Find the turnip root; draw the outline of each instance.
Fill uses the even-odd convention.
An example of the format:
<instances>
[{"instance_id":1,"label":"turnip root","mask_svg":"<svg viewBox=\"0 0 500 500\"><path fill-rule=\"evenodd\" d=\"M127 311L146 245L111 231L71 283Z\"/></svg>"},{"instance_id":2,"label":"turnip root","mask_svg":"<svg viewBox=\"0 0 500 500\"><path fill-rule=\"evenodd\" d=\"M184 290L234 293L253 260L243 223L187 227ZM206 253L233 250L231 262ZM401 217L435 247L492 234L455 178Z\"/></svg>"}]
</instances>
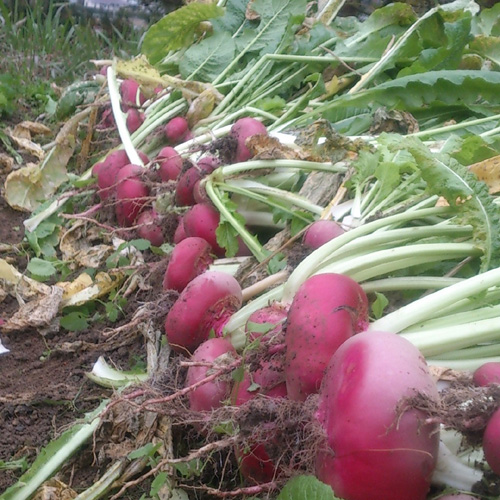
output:
<instances>
[{"instance_id":1,"label":"turnip root","mask_svg":"<svg viewBox=\"0 0 500 500\"><path fill-rule=\"evenodd\" d=\"M242 301L241 287L234 277L226 273L217 271L207 271L192 280L181 293L179 297L168 313L165 322L165 332L172 349L178 352L193 352L203 341L207 340L212 329L216 336L221 336L223 328L232 314L241 307Z\"/></svg>"},{"instance_id":2,"label":"turnip root","mask_svg":"<svg viewBox=\"0 0 500 500\"><path fill-rule=\"evenodd\" d=\"M131 133L135 132L142 124L144 120L144 114L139 112L136 108L130 108L127 112L126 123L127 129Z\"/></svg>"},{"instance_id":3,"label":"turnip root","mask_svg":"<svg viewBox=\"0 0 500 500\"><path fill-rule=\"evenodd\" d=\"M165 136L169 144L174 145L180 144L185 138L189 131L189 127L186 118L178 116L171 119L165 126L164 130Z\"/></svg>"},{"instance_id":4,"label":"turnip root","mask_svg":"<svg viewBox=\"0 0 500 500\"><path fill-rule=\"evenodd\" d=\"M183 217L179 217L178 223L174 233L173 239L173 243L176 244L180 243L181 241L187 237L185 231Z\"/></svg>"},{"instance_id":5,"label":"turnip root","mask_svg":"<svg viewBox=\"0 0 500 500\"><path fill-rule=\"evenodd\" d=\"M192 237L200 237L206 240L211 246L215 255L222 258L225 254L225 250L218 245L217 240L216 233L220 220L220 214L212 205L206 204L194 204L184 215L183 220L183 224L186 235Z\"/></svg>"},{"instance_id":6,"label":"turnip root","mask_svg":"<svg viewBox=\"0 0 500 500\"><path fill-rule=\"evenodd\" d=\"M211 246L206 240L196 237L189 237L184 239L175 246L171 254L169 262L163 280L163 289L166 290L172 289L180 292L185 288L190 281L207 270L214 259L211 253Z\"/></svg>"},{"instance_id":7,"label":"turnip root","mask_svg":"<svg viewBox=\"0 0 500 500\"><path fill-rule=\"evenodd\" d=\"M500 474L500 409L497 409L489 419L483 436L483 450L486 461L494 473L498 475Z\"/></svg>"},{"instance_id":8,"label":"turnip root","mask_svg":"<svg viewBox=\"0 0 500 500\"><path fill-rule=\"evenodd\" d=\"M305 281L296 293L289 310L285 335L286 355L285 373L289 399L302 401L310 394L316 393L320 386L324 371L331 357L340 346L344 342L354 334L363 330L368 326L368 300L361 286L349 277L339 274L327 273L314 276Z\"/></svg>"},{"instance_id":9,"label":"turnip root","mask_svg":"<svg viewBox=\"0 0 500 500\"><path fill-rule=\"evenodd\" d=\"M162 181L176 180L179 176L181 172L183 162L181 157L177 151L173 147L166 146L160 150L156 158L158 165L158 173Z\"/></svg>"},{"instance_id":10,"label":"turnip root","mask_svg":"<svg viewBox=\"0 0 500 500\"><path fill-rule=\"evenodd\" d=\"M345 232L341 226L336 221L330 220L317 220L308 227L303 236L303 244L312 249L316 249L331 240Z\"/></svg>"},{"instance_id":11,"label":"turnip root","mask_svg":"<svg viewBox=\"0 0 500 500\"><path fill-rule=\"evenodd\" d=\"M387 332L365 331L350 338L335 352L327 368L319 394L317 417L326 434L325 446L317 455L317 475L320 480L332 486L335 495L346 500L425 500L437 458L439 443L439 424L426 422L427 415L421 410L405 406L405 399L419 395L434 400L437 405L438 392L424 359L419 350L403 337Z\"/></svg>"},{"instance_id":12,"label":"turnip root","mask_svg":"<svg viewBox=\"0 0 500 500\"><path fill-rule=\"evenodd\" d=\"M117 220L120 225L125 227L133 225L137 217L146 203L149 190L147 186L140 177L143 172L143 168L137 165L130 164L125 166L118 172L116 180L117 183L116 190L117 203L115 209Z\"/></svg>"},{"instance_id":13,"label":"turnip root","mask_svg":"<svg viewBox=\"0 0 500 500\"><path fill-rule=\"evenodd\" d=\"M500 362L488 362L483 364L476 369L473 374L473 381L476 385L481 387L486 386L492 384L500 384Z\"/></svg>"},{"instance_id":14,"label":"turnip root","mask_svg":"<svg viewBox=\"0 0 500 500\"><path fill-rule=\"evenodd\" d=\"M129 108L134 107L136 108L142 106L146 100L144 94L140 90L138 82L132 79L126 79L121 83L120 88L120 92L122 99L122 109L125 113Z\"/></svg>"},{"instance_id":15,"label":"turnip root","mask_svg":"<svg viewBox=\"0 0 500 500\"><path fill-rule=\"evenodd\" d=\"M181 174L177 182L175 194L175 203L179 206L190 206L195 205L196 201L194 197L194 189L196 184L202 177L202 173L197 168L193 166Z\"/></svg>"},{"instance_id":16,"label":"turnip root","mask_svg":"<svg viewBox=\"0 0 500 500\"><path fill-rule=\"evenodd\" d=\"M151 244L158 247L162 245L165 240L161 225L159 221L158 215L154 209L143 210L137 218L136 224L139 226L137 230L138 236L151 242Z\"/></svg>"},{"instance_id":17,"label":"turnip root","mask_svg":"<svg viewBox=\"0 0 500 500\"><path fill-rule=\"evenodd\" d=\"M249 317L245 326L245 330L249 343L259 338L263 343L283 333L283 326L287 316L287 312L286 309L278 305L272 305L260 309L252 313Z\"/></svg>"},{"instance_id":18,"label":"turnip root","mask_svg":"<svg viewBox=\"0 0 500 500\"><path fill-rule=\"evenodd\" d=\"M207 155L198 160L197 165L198 169L204 174L211 174L214 170L220 166L220 160L216 157L212 155Z\"/></svg>"},{"instance_id":19,"label":"turnip root","mask_svg":"<svg viewBox=\"0 0 500 500\"><path fill-rule=\"evenodd\" d=\"M237 120L231 128L230 134L237 140L237 148L235 158L235 162L244 162L251 158L252 154L246 145L246 140L250 137L257 134L267 135L267 128L259 121L250 117L245 117Z\"/></svg>"},{"instance_id":20,"label":"turnip root","mask_svg":"<svg viewBox=\"0 0 500 500\"><path fill-rule=\"evenodd\" d=\"M212 338L203 342L194 352L191 358L192 362L206 363L210 366L189 366L186 379L186 387L194 385L207 377L210 373L217 369L217 364L221 365L222 361L229 357L234 359L238 358L236 352L230 341L224 338ZM194 411L208 411L220 407L225 400L229 397L231 386L229 375L225 381L221 376L214 379L201 385L189 393L189 401L190 409Z\"/></svg>"}]
</instances>

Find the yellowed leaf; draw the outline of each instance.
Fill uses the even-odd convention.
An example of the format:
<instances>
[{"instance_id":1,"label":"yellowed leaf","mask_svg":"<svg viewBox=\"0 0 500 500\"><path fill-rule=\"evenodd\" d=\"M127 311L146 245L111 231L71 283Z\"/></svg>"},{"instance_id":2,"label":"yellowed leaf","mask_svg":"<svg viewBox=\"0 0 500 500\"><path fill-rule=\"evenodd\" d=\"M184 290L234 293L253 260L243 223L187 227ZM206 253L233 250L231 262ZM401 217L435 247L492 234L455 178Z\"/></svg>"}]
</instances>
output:
<instances>
[{"instance_id":1,"label":"yellowed leaf","mask_svg":"<svg viewBox=\"0 0 500 500\"><path fill-rule=\"evenodd\" d=\"M23 300L27 300L42 295L47 295L50 291L50 286L44 284L25 276L12 265L3 259L0 259L0 288L1 288L14 297L19 297Z\"/></svg>"},{"instance_id":2,"label":"yellowed leaf","mask_svg":"<svg viewBox=\"0 0 500 500\"><path fill-rule=\"evenodd\" d=\"M44 135L48 135L52 132L50 128L43 124L38 122L28 121L23 121L15 126L13 134L19 137L23 137L31 139L31 134L39 135L38 134Z\"/></svg>"},{"instance_id":3,"label":"yellowed leaf","mask_svg":"<svg viewBox=\"0 0 500 500\"><path fill-rule=\"evenodd\" d=\"M500 155L498 155L469 166L469 170L475 174L479 179L487 184L489 188L489 193L494 194L500 192Z\"/></svg>"},{"instance_id":4,"label":"yellowed leaf","mask_svg":"<svg viewBox=\"0 0 500 500\"><path fill-rule=\"evenodd\" d=\"M64 483L54 478L51 478L40 486L36 492L32 500L71 500L77 497L79 495L74 490Z\"/></svg>"},{"instance_id":5,"label":"yellowed leaf","mask_svg":"<svg viewBox=\"0 0 500 500\"><path fill-rule=\"evenodd\" d=\"M63 300L67 300L72 296L84 289L94 284L90 275L86 273L81 273L75 280L71 282L59 282L55 285L63 289L63 294L62 296Z\"/></svg>"},{"instance_id":6,"label":"yellowed leaf","mask_svg":"<svg viewBox=\"0 0 500 500\"><path fill-rule=\"evenodd\" d=\"M10 134L10 137L17 146L42 161L45 156L45 152L40 145L32 141L31 139Z\"/></svg>"}]
</instances>

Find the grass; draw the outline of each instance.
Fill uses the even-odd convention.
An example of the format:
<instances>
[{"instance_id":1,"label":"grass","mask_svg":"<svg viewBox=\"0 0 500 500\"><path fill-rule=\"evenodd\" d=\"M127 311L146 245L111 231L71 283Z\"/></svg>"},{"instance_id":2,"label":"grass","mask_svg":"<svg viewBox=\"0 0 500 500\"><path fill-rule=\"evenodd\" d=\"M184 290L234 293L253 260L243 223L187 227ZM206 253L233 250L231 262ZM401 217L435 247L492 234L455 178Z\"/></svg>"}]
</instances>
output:
<instances>
[{"instance_id":1,"label":"grass","mask_svg":"<svg viewBox=\"0 0 500 500\"><path fill-rule=\"evenodd\" d=\"M21 115L36 116L45 106L50 99L56 97L52 85L63 86L83 78L90 72L96 71L91 59L107 59L115 55L127 57L138 53L138 44L141 33L133 29L123 16L112 21L105 19L97 27L95 18L76 12L66 3L59 3L53 0L39 1L29 3L18 0L9 1L0 0L0 52L3 56L0 60L0 116L21 111Z\"/></svg>"}]
</instances>

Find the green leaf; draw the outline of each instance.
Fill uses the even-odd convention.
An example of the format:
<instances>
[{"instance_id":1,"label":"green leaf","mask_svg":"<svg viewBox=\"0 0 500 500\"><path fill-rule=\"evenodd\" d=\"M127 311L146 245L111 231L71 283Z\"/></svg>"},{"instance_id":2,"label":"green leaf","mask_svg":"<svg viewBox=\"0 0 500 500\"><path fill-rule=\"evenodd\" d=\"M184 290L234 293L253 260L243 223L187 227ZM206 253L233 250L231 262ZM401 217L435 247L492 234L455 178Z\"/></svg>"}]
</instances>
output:
<instances>
[{"instance_id":1,"label":"green leaf","mask_svg":"<svg viewBox=\"0 0 500 500\"><path fill-rule=\"evenodd\" d=\"M166 472L162 471L162 472L157 473L154 479L151 484L150 493L150 497L155 497L160 491L163 486L167 483L168 477Z\"/></svg>"},{"instance_id":2,"label":"green leaf","mask_svg":"<svg viewBox=\"0 0 500 500\"><path fill-rule=\"evenodd\" d=\"M151 242L148 240L144 239L140 238L142 239L138 239L130 240L129 242L130 246L132 246L137 249L137 250L142 251L148 250L151 246Z\"/></svg>"},{"instance_id":3,"label":"green leaf","mask_svg":"<svg viewBox=\"0 0 500 500\"><path fill-rule=\"evenodd\" d=\"M89 325L88 321L88 317L82 312L78 312L74 311L65 315L60 318L60 325L64 328L69 331L83 331L87 329Z\"/></svg>"},{"instance_id":4,"label":"green leaf","mask_svg":"<svg viewBox=\"0 0 500 500\"><path fill-rule=\"evenodd\" d=\"M301 475L290 479L285 485L276 500L336 500L331 487L323 483L313 476L307 475Z\"/></svg>"},{"instance_id":5,"label":"green leaf","mask_svg":"<svg viewBox=\"0 0 500 500\"><path fill-rule=\"evenodd\" d=\"M484 36L477 36L469 45L469 49L470 51L479 55L486 59L487 59L494 63L497 67L500 66L500 37Z\"/></svg>"},{"instance_id":6,"label":"green leaf","mask_svg":"<svg viewBox=\"0 0 500 500\"><path fill-rule=\"evenodd\" d=\"M154 65L161 61L170 51L177 50L190 45L193 41L196 30L201 22L224 15L224 10L216 5L196 2L184 6L166 15L159 21L151 26L146 33L142 45L142 51L148 58L150 63Z\"/></svg>"},{"instance_id":7,"label":"green leaf","mask_svg":"<svg viewBox=\"0 0 500 500\"><path fill-rule=\"evenodd\" d=\"M387 305L389 304L389 301L385 295L381 293L377 292L375 292L376 299L375 300L372 304L371 306L373 315L375 319L377 319L381 318Z\"/></svg>"},{"instance_id":8,"label":"green leaf","mask_svg":"<svg viewBox=\"0 0 500 500\"><path fill-rule=\"evenodd\" d=\"M34 275L45 278L52 276L56 274L57 270L51 262L36 257L31 259L27 266L27 270Z\"/></svg>"},{"instance_id":9,"label":"green leaf","mask_svg":"<svg viewBox=\"0 0 500 500\"><path fill-rule=\"evenodd\" d=\"M179 65L181 76L184 79L190 78L205 82L211 82L227 67L234 57L235 51L235 44L230 34L226 32L215 33L212 37L204 39L199 43L191 46L184 54Z\"/></svg>"},{"instance_id":10,"label":"green leaf","mask_svg":"<svg viewBox=\"0 0 500 500\"><path fill-rule=\"evenodd\" d=\"M161 443L157 443L156 445L152 443L147 443L147 444L131 452L126 457L130 460L146 457L151 457L157 452L161 445Z\"/></svg>"},{"instance_id":11,"label":"green leaf","mask_svg":"<svg viewBox=\"0 0 500 500\"><path fill-rule=\"evenodd\" d=\"M500 4L496 3L491 9L483 9L475 18L473 24L473 33L478 34L489 36L500 36Z\"/></svg>"}]
</instances>

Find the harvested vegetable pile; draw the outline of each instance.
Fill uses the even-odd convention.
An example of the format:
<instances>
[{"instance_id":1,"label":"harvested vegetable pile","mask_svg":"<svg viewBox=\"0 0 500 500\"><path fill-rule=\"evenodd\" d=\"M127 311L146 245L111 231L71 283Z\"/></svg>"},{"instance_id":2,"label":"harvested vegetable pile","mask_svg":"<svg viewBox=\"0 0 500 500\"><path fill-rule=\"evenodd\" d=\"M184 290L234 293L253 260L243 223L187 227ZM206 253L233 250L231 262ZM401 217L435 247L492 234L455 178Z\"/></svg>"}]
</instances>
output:
<instances>
[{"instance_id":1,"label":"harvested vegetable pile","mask_svg":"<svg viewBox=\"0 0 500 500\"><path fill-rule=\"evenodd\" d=\"M66 88L57 105L58 134L39 124L23 123L8 132L13 144L35 160L6 175L3 196L11 208L27 213L23 243L3 245L0 266L1 298L7 305L1 319L0 364L16 354L15 337L34 330L47 346L46 363L54 353L97 354L85 376L96 392L88 395L85 418L57 430L54 440L33 455L27 471L11 483L0 499L59 498L127 498L176 499L203 498L402 500L461 498L497 498L500 493L500 217L498 197L500 172L500 4L486 9L473 1L459 0L416 13L408 3L382 6L364 19L337 16L345 1L309 2L302 0L229 0L217 3L189 3L148 28L136 60L96 61L96 76ZM130 349L140 361L133 367L122 363ZM13 465L23 451L15 450L0 463ZM4 410L5 420L17 423L18 414ZM42 132L51 139L36 143Z\"/></svg>"}]
</instances>

